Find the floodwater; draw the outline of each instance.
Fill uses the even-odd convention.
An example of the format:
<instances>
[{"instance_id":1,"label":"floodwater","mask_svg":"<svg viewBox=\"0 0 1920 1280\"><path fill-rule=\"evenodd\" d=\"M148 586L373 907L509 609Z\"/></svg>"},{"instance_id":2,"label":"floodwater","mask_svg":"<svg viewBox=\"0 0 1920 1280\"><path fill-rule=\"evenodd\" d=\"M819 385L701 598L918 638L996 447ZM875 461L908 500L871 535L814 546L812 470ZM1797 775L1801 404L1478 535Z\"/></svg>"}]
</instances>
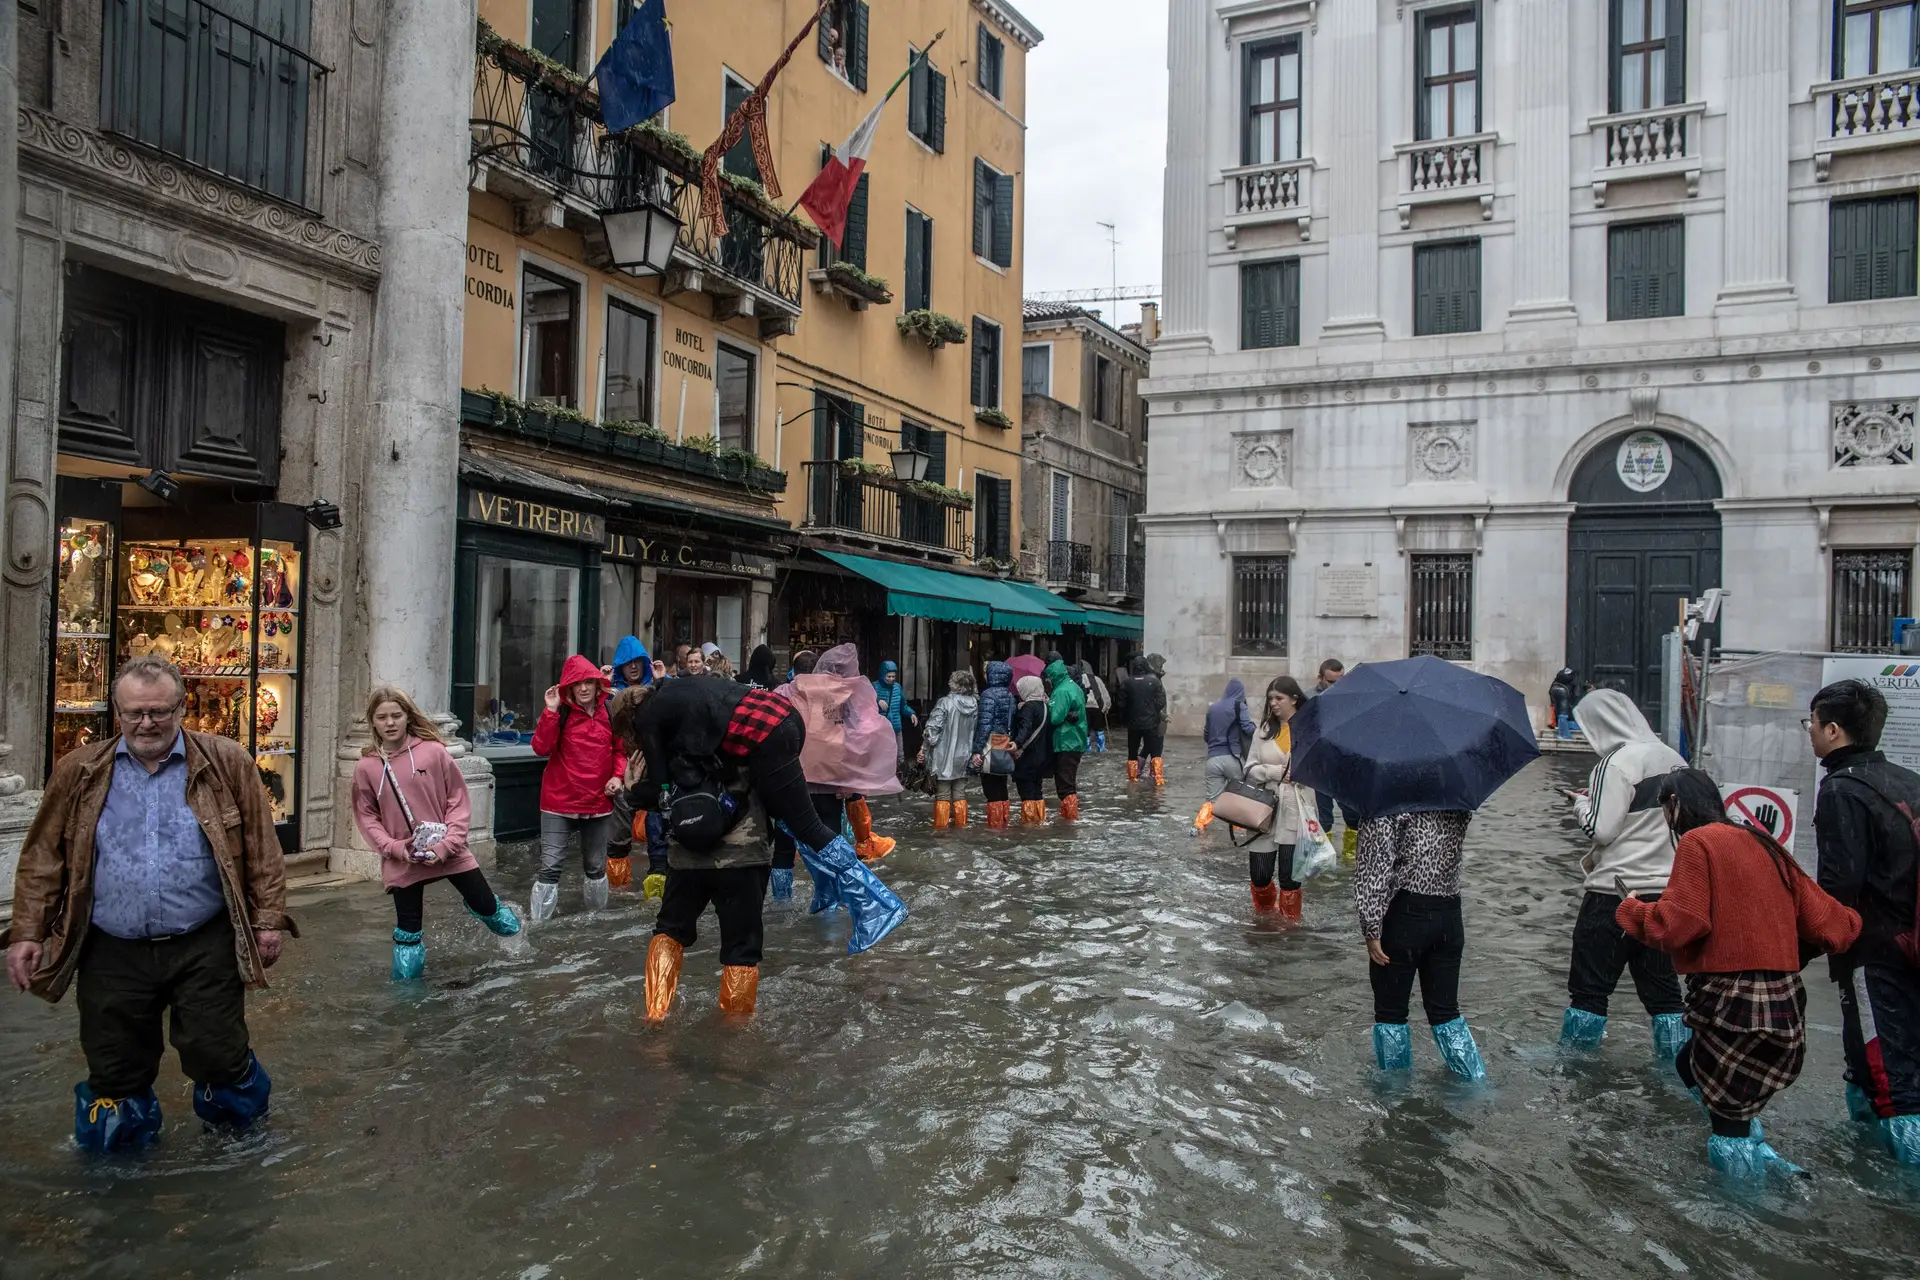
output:
<instances>
[{"instance_id":1,"label":"floodwater","mask_svg":"<svg viewBox=\"0 0 1920 1280\"><path fill-rule=\"evenodd\" d=\"M1417 1021L1413 1078L1385 1085L1371 1067L1369 987L1343 868L1308 888L1302 928L1254 923L1240 853L1185 834L1200 788L1196 742L1179 742L1164 793L1127 791L1118 756L1088 757L1082 823L988 834L936 838L922 827L924 806L878 805L883 829L903 838L884 873L913 909L912 921L873 954L847 959L844 922L770 910L758 1014L743 1027L719 1019L713 933L689 951L678 1008L664 1028L642 1024L642 969L652 912L632 896L597 917L567 915L506 952L441 887L428 894L429 981L411 989L388 981L388 901L365 886L303 892L294 907L304 932L250 1008L256 1046L277 1084L265 1130L237 1141L202 1134L171 1056L159 1084L169 1123L163 1144L145 1157L89 1166L70 1147L71 1085L84 1074L72 1005L0 998L0 1277L320 1274L547 1278L614 1276L1526 1276L1893 1277L1920 1271L1920 1179L1895 1167L1845 1121L1836 1005L1820 965L1809 970L1811 1042L1806 1074L1765 1116L1773 1144L1815 1174L1804 1186L1751 1196L1729 1192L1706 1167L1703 1118L1649 1058L1650 1036L1626 982L1602 1053L1572 1061L1555 1051L1580 852L1555 793L1591 760L1538 761L1495 797L1470 832L1464 1006L1490 1066L1484 1087L1450 1081ZM505 850L495 883L523 903L530 877L525 849Z\"/></svg>"}]
</instances>

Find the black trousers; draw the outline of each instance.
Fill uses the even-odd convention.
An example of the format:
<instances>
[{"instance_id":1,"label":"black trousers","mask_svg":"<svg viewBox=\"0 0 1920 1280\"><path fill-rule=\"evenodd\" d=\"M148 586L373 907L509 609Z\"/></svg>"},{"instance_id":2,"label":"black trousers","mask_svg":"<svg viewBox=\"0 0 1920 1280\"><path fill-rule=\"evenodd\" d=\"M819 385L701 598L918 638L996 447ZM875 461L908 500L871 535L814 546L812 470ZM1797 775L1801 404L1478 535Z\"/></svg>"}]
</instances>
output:
<instances>
[{"instance_id":1,"label":"black trousers","mask_svg":"<svg viewBox=\"0 0 1920 1280\"><path fill-rule=\"evenodd\" d=\"M1292 878L1293 858L1293 846L1284 846L1268 851L1249 850L1248 859L1250 881L1254 887L1265 887L1277 878L1282 889L1288 891L1298 890L1303 886Z\"/></svg>"},{"instance_id":2,"label":"black trousers","mask_svg":"<svg viewBox=\"0 0 1920 1280\"><path fill-rule=\"evenodd\" d=\"M607 857L631 857L634 838L632 829L635 811L628 789L623 786L612 797L613 828L609 837Z\"/></svg>"},{"instance_id":3,"label":"black trousers","mask_svg":"<svg viewBox=\"0 0 1920 1280\"><path fill-rule=\"evenodd\" d=\"M1381 943L1391 962L1385 966L1370 964L1369 974L1374 996L1376 1023L1405 1024L1409 1019L1411 993L1417 976L1423 1004L1430 1024L1437 1026L1459 1018L1458 989L1464 945L1464 932L1460 898L1401 892L1394 897L1384 921Z\"/></svg>"},{"instance_id":4,"label":"black trousers","mask_svg":"<svg viewBox=\"0 0 1920 1280\"><path fill-rule=\"evenodd\" d=\"M1608 1012L1609 1000L1623 972L1630 970L1639 999L1650 1015L1684 1013L1685 1004L1680 982L1669 957L1627 936L1615 923L1615 913L1622 899L1615 895L1587 892L1574 931L1568 985L1570 1006L1605 1018ZM1659 894L1641 898L1650 904L1659 901Z\"/></svg>"},{"instance_id":5,"label":"black trousers","mask_svg":"<svg viewBox=\"0 0 1920 1280\"><path fill-rule=\"evenodd\" d=\"M1082 757L1082 752L1068 752L1056 751L1054 757L1054 780L1057 796L1063 800L1070 795L1077 794L1077 779Z\"/></svg>"},{"instance_id":6,"label":"black trousers","mask_svg":"<svg viewBox=\"0 0 1920 1280\"><path fill-rule=\"evenodd\" d=\"M763 804L769 821L783 822L799 843L818 851L840 834L837 823L830 829L817 812L814 794L809 791L799 758L805 741L804 724L798 712L793 712L746 757L747 780Z\"/></svg>"},{"instance_id":7,"label":"black trousers","mask_svg":"<svg viewBox=\"0 0 1920 1280\"><path fill-rule=\"evenodd\" d=\"M491 916L498 908L498 901L482 872L477 868L389 890L396 913L396 928L403 931L419 933L423 925L424 892L427 885L444 880L452 884L472 911L482 917Z\"/></svg>"},{"instance_id":8,"label":"black trousers","mask_svg":"<svg viewBox=\"0 0 1920 1280\"><path fill-rule=\"evenodd\" d=\"M1129 759L1142 759L1164 756L1164 732L1160 730L1141 730L1129 728L1127 732Z\"/></svg>"},{"instance_id":9,"label":"black trousers","mask_svg":"<svg viewBox=\"0 0 1920 1280\"><path fill-rule=\"evenodd\" d=\"M88 1063L88 1083L97 1096L117 1099L146 1093L156 1080L163 1052L162 1017L167 1014L170 1039L187 1077L199 1084L222 1086L238 1083L250 1067L250 1043L244 1016L244 987L238 967L232 923L225 913L190 933L161 940L124 940L93 929L85 940L76 978L81 1044Z\"/></svg>"},{"instance_id":10,"label":"black trousers","mask_svg":"<svg viewBox=\"0 0 1920 1280\"><path fill-rule=\"evenodd\" d=\"M980 776L983 793L988 802L1004 802L1008 800L1010 775L985 773L981 772Z\"/></svg>"},{"instance_id":11,"label":"black trousers","mask_svg":"<svg viewBox=\"0 0 1920 1280\"><path fill-rule=\"evenodd\" d=\"M1039 770L1029 771L1017 770L1013 777L1018 796L1023 801L1044 801L1044 785L1048 774Z\"/></svg>"},{"instance_id":12,"label":"black trousers","mask_svg":"<svg viewBox=\"0 0 1920 1280\"><path fill-rule=\"evenodd\" d=\"M654 931L688 947L697 940L697 920L711 902L719 921L721 962L727 966L757 966L761 958L763 942L762 906L770 878L770 867L762 866L697 870L670 869Z\"/></svg>"}]
</instances>

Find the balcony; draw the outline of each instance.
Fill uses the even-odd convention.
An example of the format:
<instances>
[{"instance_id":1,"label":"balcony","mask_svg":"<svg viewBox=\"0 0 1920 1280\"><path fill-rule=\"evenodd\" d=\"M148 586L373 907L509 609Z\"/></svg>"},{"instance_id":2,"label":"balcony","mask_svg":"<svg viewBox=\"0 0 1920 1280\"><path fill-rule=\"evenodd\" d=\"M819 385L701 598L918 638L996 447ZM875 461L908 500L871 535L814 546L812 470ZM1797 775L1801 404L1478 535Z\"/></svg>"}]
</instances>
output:
<instances>
[{"instance_id":1,"label":"balcony","mask_svg":"<svg viewBox=\"0 0 1920 1280\"><path fill-rule=\"evenodd\" d=\"M1492 164L1498 135L1485 133L1476 135L1398 144L1395 149L1400 172L1400 193L1396 205L1401 229L1410 228L1413 206L1478 200L1483 220L1492 220L1494 194Z\"/></svg>"},{"instance_id":2,"label":"balcony","mask_svg":"<svg viewBox=\"0 0 1920 1280\"><path fill-rule=\"evenodd\" d=\"M937 487L900 481L886 474L853 469L843 461L804 461L807 507L804 527L810 531L834 531L909 550L961 556L969 553L970 504L939 492Z\"/></svg>"},{"instance_id":3,"label":"balcony","mask_svg":"<svg viewBox=\"0 0 1920 1280\"><path fill-rule=\"evenodd\" d=\"M671 205L683 223L662 293L701 292L713 298L715 319L758 318L762 338L794 333L802 303L805 252L818 244L818 233L770 203L751 181L722 175L730 188L724 201L729 229L724 234L701 212L700 154L677 135L646 125L611 136L600 122L597 95L581 80L480 24L471 122L471 185L506 199L515 207L516 229L525 235L545 227L566 227L586 236L590 256L605 250L598 216L603 208L628 206L644 195Z\"/></svg>"},{"instance_id":4,"label":"balcony","mask_svg":"<svg viewBox=\"0 0 1920 1280\"><path fill-rule=\"evenodd\" d=\"M1594 150L1592 188L1595 207L1604 206L1610 183L1675 176L1684 177L1689 198L1698 196L1702 165L1702 118L1706 104L1697 102L1632 112L1617 113L1593 118L1589 121Z\"/></svg>"},{"instance_id":5,"label":"balcony","mask_svg":"<svg viewBox=\"0 0 1920 1280\"><path fill-rule=\"evenodd\" d=\"M293 205L316 212L322 203L325 162L326 85L329 69L297 46L224 14L202 0L171 0L163 5L134 0L106 0L101 37L101 128Z\"/></svg>"},{"instance_id":6,"label":"balcony","mask_svg":"<svg viewBox=\"0 0 1920 1280\"><path fill-rule=\"evenodd\" d=\"M1106 558L1107 567L1104 582L1105 589L1111 594L1118 597L1139 598L1144 595L1144 557L1143 553L1110 552Z\"/></svg>"},{"instance_id":7,"label":"balcony","mask_svg":"<svg viewBox=\"0 0 1920 1280\"><path fill-rule=\"evenodd\" d=\"M1311 179L1314 163L1311 159L1247 166L1223 171L1226 205L1224 225L1228 249L1235 248L1239 228L1250 225L1288 221L1296 223L1302 242L1310 239L1311 215Z\"/></svg>"},{"instance_id":8,"label":"balcony","mask_svg":"<svg viewBox=\"0 0 1920 1280\"><path fill-rule=\"evenodd\" d=\"M1858 77L1814 86L1812 91L1816 108L1815 168L1817 181L1827 181L1833 154L1920 143L1920 69L1908 69L1876 76Z\"/></svg>"},{"instance_id":9,"label":"balcony","mask_svg":"<svg viewBox=\"0 0 1920 1280\"><path fill-rule=\"evenodd\" d=\"M1052 540L1046 544L1047 563L1046 578L1047 585L1086 589L1094 584L1092 547L1088 545L1068 541Z\"/></svg>"}]
</instances>

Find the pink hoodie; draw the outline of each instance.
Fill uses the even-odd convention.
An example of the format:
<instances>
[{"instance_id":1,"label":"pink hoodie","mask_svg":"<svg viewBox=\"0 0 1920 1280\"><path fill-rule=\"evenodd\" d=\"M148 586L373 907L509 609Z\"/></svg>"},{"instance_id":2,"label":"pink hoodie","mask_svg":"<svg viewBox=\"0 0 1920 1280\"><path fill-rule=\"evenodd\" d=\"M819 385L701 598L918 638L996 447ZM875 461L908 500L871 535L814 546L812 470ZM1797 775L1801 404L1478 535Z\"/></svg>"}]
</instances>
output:
<instances>
[{"instance_id":1,"label":"pink hoodie","mask_svg":"<svg viewBox=\"0 0 1920 1280\"><path fill-rule=\"evenodd\" d=\"M411 837L406 816L383 769L379 753L363 756L356 766L352 787L352 806L356 825L369 846L382 855L383 886L393 889L478 868L468 848L470 801L463 775L443 745L408 737L390 764L417 822L443 822L449 827L446 837L435 847L440 856L434 863L415 863L407 858Z\"/></svg>"}]
</instances>

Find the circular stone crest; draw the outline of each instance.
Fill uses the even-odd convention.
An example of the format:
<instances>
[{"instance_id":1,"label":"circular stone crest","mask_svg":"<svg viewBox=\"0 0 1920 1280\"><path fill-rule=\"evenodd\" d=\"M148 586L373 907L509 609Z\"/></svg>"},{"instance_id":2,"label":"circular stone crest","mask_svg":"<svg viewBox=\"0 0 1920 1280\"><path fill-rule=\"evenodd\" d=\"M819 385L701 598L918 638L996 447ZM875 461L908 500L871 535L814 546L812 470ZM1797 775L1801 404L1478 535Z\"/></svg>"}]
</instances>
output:
<instances>
[{"instance_id":1,"label":"circular stone crest","mask_svg":"<svg viewBox=\"0 0 1920 1280\"><path fill-rule=\"evenodd\" d=\"M1670 476L1673 466L1672 448L1664 437L1654 432L1644 431L1631 434L1619 447L1616 463L1616 473L1624 486L1635 493L1650 493L1662 487Z\"/></svg>"}]
</instances>

